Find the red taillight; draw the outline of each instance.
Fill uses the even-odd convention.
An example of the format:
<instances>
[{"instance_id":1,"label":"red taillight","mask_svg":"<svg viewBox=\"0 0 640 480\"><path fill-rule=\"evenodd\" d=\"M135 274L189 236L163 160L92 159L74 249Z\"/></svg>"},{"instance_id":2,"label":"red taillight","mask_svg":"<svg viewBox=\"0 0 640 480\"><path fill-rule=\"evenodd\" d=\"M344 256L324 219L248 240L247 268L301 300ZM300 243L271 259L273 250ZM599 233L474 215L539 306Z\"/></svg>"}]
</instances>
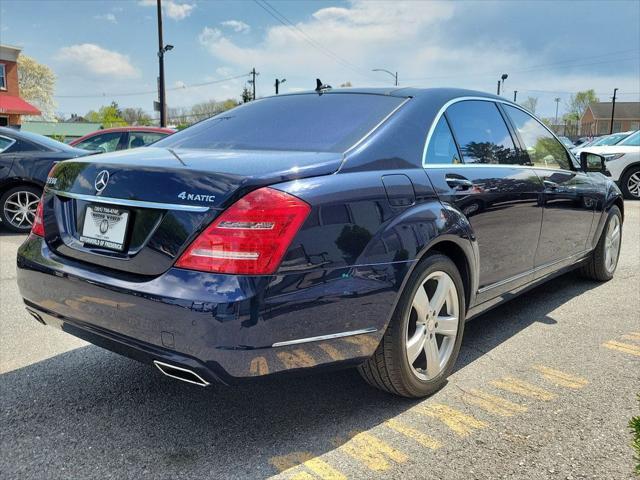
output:
<instances>
[{"instance_id":1,"label":"red taillight","mask_svg":"<svg viewBox=\"0 0 640 480\"><path fill-rule=\"evenodd\" d=\"M310 206L301 200L289 194L266 187L254 191L239 200L226 210L209 226L200 234L177 261L176 267L202 271L233 274L246 274L261 275L275 272L294 237L309 214Z\"/></svg>"},{"instance_id":2,"label":"red taillight","mask_svg":"<svg viewBox=\"0 0 640 480\"><path fill-rule=\"evenodd\" d=\"M38 203L37 207L34 220L32 226L31 233L39 236L44 237L45 233L44 231L43 216L43 204L42 199Z\"/></svg>"}]
</instances>

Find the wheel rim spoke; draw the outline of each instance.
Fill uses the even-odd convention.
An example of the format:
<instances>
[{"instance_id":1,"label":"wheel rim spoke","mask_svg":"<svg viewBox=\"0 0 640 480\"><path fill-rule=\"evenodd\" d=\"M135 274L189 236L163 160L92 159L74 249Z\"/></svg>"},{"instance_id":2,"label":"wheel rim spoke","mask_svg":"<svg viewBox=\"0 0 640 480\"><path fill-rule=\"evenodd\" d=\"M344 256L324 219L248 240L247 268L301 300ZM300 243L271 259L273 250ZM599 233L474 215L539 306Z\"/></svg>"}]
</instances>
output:
<instances>
[{"instance_id":1,"label":"wheel rim spoke","mask_svg":"<svg viewBox=\"0 0 640 480\"><path fill-rule=\"evenodd\" d=\"M424 352L425 350L426 358L427 374L432 378L436 376L440 371L440 358L438 346L437 341L435 335L432 334L425 343Z\"/></svg>"},{"instance_id":2,"label":"wheel rim spoke","mask_svg":"<svg viewBox=\"0 0 640 480\"><path fill-rule=\"evenodd\" d=\"M435 333L447 336L451 336L455 337L457 335L458 323L458 318L454 316L439 316L436 321Z\"/></svg>"},{"instance_id":3,"label":"wheel rim spoke","mask_svg":"<svg viewBox=\"0 0 640 480\"><path fill-rule=\"evenodd\" d=\"M437 315L439 314L444 304L448 294L450 293L451 283L450 279L447 275L443 275L439 280L437 288L431 299L429 303L431 310Z\"/></svg>"},{"instance_id":4,"label":"wheel rim spoke","mask_svg":"<svg viewBox=\"0 0 640 480\"><path fill-rule=\"evenodd\" d=\"M420 286L416 292L412 305L415 310L418 316L418 321L424 321L428 314L429 303L429 299L424 288L424 286Z\"/></svg>"},{"instance_id":5,"label":"wheel rim spoke","mask_svg":"<svg viewBox=\"0 0 640 480\"><path fill-rule=\"evenodd\" d=\"M425 347L425 341L427 337L426 332L426 327L423 325L419 325L415 333L407 343L407 354L409 359L409 363L413 364Z\"/></svg>"}]
</instances>

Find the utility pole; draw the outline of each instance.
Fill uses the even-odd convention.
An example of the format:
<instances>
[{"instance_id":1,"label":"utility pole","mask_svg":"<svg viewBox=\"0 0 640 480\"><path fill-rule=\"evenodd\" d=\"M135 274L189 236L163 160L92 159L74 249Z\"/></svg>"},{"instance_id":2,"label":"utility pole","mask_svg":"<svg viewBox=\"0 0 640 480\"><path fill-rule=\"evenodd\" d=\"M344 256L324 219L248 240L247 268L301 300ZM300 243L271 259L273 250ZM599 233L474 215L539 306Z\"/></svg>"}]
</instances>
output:
<instances>
[{"instance_id":1,"label":"utility pole","mask_svg":"<svg viewBox=\"0 0 640 480\"><path fill-rule=\"evenodd\" d=\"M558 113L559 103L561 99L558 97L557 97L553 100L556 102L555 119L555 125L558 125Z\"/></svg>"},{"instance_id":2,"label":"utility pole","mask_svg":"<svg viewBox=\"0 0 640 480\"><path fill-rule=\"evenodd\" d=\"M614 88L614 90L612 100L612 110L611 117L610 130L610 134L614 133L613 132L614 119L615 109L616 96L618 88Z\"/></svg>"},{"instance_id":3,"label":"utility pole","mask_svg":"<svg viewBox=\"0 0 640 480\"><path fill-rule=\"evenodd\" d=\"M252 95L254 101L256 98L256 76L259 75L259 72L256 72L255 67L251 70L250 74L252 75L252 80L249 80L249 83L252 84Z\"/></svg>"},{"instance_id":4,"label":"utility pole","mask_svg":"<svg viewBox=\"0 0 640 480\"><path fill-rule=\"evenodd\" d=\"M286 79L280 79L276 78L275 83L275 94L278 95L279 93L279 87L281 84L286 82Z\"/></svg>"},{"instance_id":5,"label":"utility pole","mask_svg":"<svg viewBox=\"0 0 640 480\"><path fill-rule=\"evenodd\" d=\"M513 102L515 103L517 99L517 95L518 91L516 90L514 90Z\"/></svg>"},{"instance_id":6,"label":"utility pole","mask_svg":"<svg viewBox=\"0 0 640 480\"><path fill-rule=\"evenodd\" d=\"M166 98L165 89L164 66L164 52L163 33L161 0L157 0L157 12L158 34L158 42L159 72L159 95L160 117L160 127L166 127Z\"/></svg>"}]
</instances>

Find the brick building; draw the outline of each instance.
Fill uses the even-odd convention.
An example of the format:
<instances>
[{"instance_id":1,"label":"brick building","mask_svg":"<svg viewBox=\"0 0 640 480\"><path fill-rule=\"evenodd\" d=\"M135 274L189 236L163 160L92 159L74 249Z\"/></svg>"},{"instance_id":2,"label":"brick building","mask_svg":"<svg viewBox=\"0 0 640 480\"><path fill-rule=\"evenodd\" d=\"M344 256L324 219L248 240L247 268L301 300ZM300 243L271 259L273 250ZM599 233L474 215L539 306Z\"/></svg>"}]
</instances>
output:
<instances>
[{"instance_id":1,"label":"brick building","mask_svg":"<svg viewBox=\"0 0 640 480\"><path fill-rule=\"evenodd\" d=\"M18 71L18 67L17 60L21 50L20 48L6 45L0 45L0 126L17 126L21 125L21 115L39 115L40 111L35 107L22 99L19 94Z\"/></svg>"},{"instance_id":2,"label":"brick building","mask_svg":"<svg viewBox=\"0 0 640 480\"><path fill-rule=\"evenodd\" d=\"M611 126L612 102L596 102L590 104L586 109L580 120L580 134L584 136L609 134ZM616 102L613 123L613 133L634 130L640 129L640 102Z\"/></svg>"}]
</instances>

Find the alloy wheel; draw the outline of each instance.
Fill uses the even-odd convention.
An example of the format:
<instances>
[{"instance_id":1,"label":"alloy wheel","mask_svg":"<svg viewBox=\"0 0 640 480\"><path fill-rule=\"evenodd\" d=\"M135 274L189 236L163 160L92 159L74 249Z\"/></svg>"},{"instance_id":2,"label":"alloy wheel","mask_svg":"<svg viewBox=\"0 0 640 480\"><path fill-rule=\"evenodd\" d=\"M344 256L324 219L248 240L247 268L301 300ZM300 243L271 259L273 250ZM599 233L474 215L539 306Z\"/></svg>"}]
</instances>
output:
<instances>
[{"instance_id":1,"label":"alloy wheel","mask_svg":"<svg viewBox=\"0 0 640 480\"><path fill-rule=\"evenodd\" d=\"M458 293L453 279L446 273L442 271L435 271L428 275L416 291L412 303L407 324L406 339L406 355L413 372L417 377L423 380L431 380L443 371L453 352L458 331L459 317L459 302Z\"/></svg>"},{"instance_id":2,"label":"alloy wheel","mask_svg":"<svg viewBox=\"0 0 640 480\"><path fill-rule=\"evenodd\" d=\"M630 194L636 198L640 198L640 171L632 174L627 181L627 189Z\"/></svg>"},{"instance_id":3,"label":"alloy wheel","mask_svg":"<svg viewBox=\"0 0 640 480\"><path fill-rule=\"evenodd\" d=\"M612 273L616 268L621 241L621 229L620 220L617 215L612 215L608 226L605 241L605 267L609 273Z\"/></svg>"},{"instance_id":4,"label":"alloy wheel","mask_svg":"<svg viewBox=\"0 0 640 480\"><path fill-rule=\"evenodd\" d=\"M30 228L33 223L40 198L32 192L28 191L16 191L7 198L3 206L5 217L12 226L18 229L23 229Z\"/></svg>"}]
</instances>

